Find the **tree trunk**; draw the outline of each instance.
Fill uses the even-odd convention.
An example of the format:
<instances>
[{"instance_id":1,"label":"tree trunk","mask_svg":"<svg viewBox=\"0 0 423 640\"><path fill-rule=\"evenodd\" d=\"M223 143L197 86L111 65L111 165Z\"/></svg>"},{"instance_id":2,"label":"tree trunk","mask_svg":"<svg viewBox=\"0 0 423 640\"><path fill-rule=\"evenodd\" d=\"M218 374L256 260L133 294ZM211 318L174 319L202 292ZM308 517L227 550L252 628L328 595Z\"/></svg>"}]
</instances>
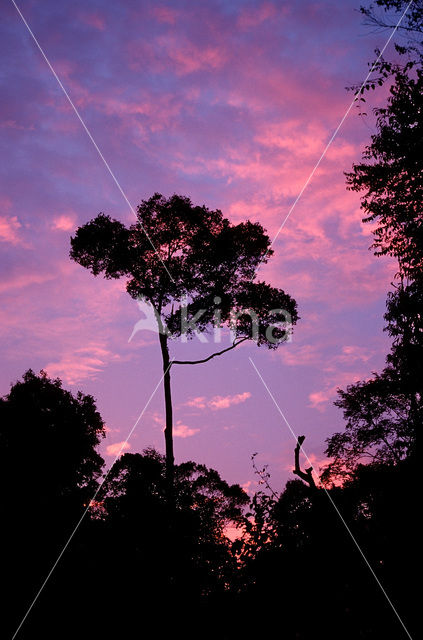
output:
<instances>
[{"instance_id":1,"label":"tree trunk","mask_svg":"<svg viewBox=\"0 0 423 640\"><path fill-rule=\"evenodd\" d=\"M164 433L165 437L166 459L166 475L168 495L170 500L173 494L174 472L173 432L173 417L171 391L170 374L170 364L169 351L167 341L167 336L163 333L159 333L159 337L162 356L164 377L163 378L165 402L165 428Z\"/></svg>"}]
</instances>

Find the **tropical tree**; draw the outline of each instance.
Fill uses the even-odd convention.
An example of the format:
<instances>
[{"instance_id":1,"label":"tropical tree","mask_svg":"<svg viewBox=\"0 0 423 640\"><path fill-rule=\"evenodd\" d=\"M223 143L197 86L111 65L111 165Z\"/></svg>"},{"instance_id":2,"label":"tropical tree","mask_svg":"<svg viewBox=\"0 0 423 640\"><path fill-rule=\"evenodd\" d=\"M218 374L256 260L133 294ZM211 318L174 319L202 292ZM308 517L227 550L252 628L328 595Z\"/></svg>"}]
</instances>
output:
<instances>
[{"instance_id":1,"label":"tropical tree","mask_svg":"<svg viewBox=\"0 0 423 640\"><path fill-rule=\"evenodd\" d=\"M231 541L225 536L228 525L242 524L244 520L244 508L248 501L247 495L239 485L231 485L224 481L217 471L191 461L175 466L174 489L174 509L169 519L165 457L150 447L140 453L123 455L113 466L98 496L101 504L94 515L99 523L100 538L105 546L105 555L120 558L124 549L124 562L117 562L108 578L120 586L119 603L138 614L137 603L142 602L152 621L160 621L159 637L168 637L163 631L163 624L169 626L169 632L184 631L183 635L190 637L189 628L197 629L205 609L213 610L213 598L224 598L237 571L237 561L231 550ZM180 612L188 607L189 611L188 621Z\"/></svg>"},{"instance_id":2,"label":"tropical tree","mask_svg":"<svg viewBox=\"0 0 423 640\"><path fill-rule=\"evenodd\" d=\"M364 152L362 162L353 165L353 171L347 174L347 184L349 189L362 193L362 207L365 213L363 221L374 223L374 242L372 246L375 250L376 255L391 255L398 261L399 275L404 278L414 279L423 273L423 156L421 152L423 137L423 69L420 64L412 73L406 70L397 70L386 106L375 110L377 117L377 130Z\"/></svg>"},{"instance_id":3,"label":"tropical tree","mask_svg":"<svg viewBox=\"0 0 423 640\"><path fill-rule=\"evenodd\" d=\"M348 188L362 194L363 222L372 223L374 239L372 246L376 256L390 255L397 261L398 268L394 278L393 290L388 293L385 329L393 339L385 370L366 381L360 381L339 392L339 398L335 404L343 410L347 424L344 432L336 433L327 440L327 453L334 461L324 470L323 479L327 481L336 477L351 477L362 463L370 462L374 465L399 465L406 459L415 457L417 448L416 442L423 420L423 165L421 149L423 142L423 54L422 44L423 22L422 2L413 2L402 23L403 43L395 47L400 56L395 62L381 60L377 68L379 84L391 82L386 106L376 109L376 131L364 151L362 161L353 165L353 170L346 174ZM387 13L386 21L376 10L374 5L362 10L369 21L380 26L388 26L390 10L397 14L405 10L407 3L401 1L381 0L375 3ZM365 89L374 88L374 83L370 82Z\"/></svg>"},{"instance_id":4,"label":"tropical tree","mask_svg":"<svg viewBox=\"0 0 423 640\"><path fill-rule=\"evenodd\" d=\"M2 553L2 582L4 597L2 628L7 637L13 636L51 568L64 548L74 527L85 511L88 503L97 488L104 462L97 448L105 434L104 424L92 396L79 392L74 394L63 388L60 379L51 379L43 371L38 375L29 369L21 379L14 383L6 396L0 399L0 482L3 490L0 511L3 524L0 535ZM77 568L84 568L78 559L81 540L91 520L86 518L74 538L71 548L43 592L43 597L31 613L29 623L25 622L24 633L31 637L41 634L50 638L48 627L65 618L60 616L59 609L66 600L65 592L70 602L75 593L79 593L83 580Z\"/></svg>"},{"instance_id":5,"label":"tropical tree","mask_svg":"<svg viewBox=\"0 0 423 640\"><path fill-rule=\"evenodd\" d=\"M298 317L295 301L282 290L255 280L257 268L272 255L269 238L260 224L248 221L234 225L218 210L210 210L205 206L194 206L188 197L177 195L166 198L157 193L147 200L143 200L137 209L137 221L127 229L122 223L102 213L79 229L71 240L71 258L92 272L96 276L101 273L107 278L127 278L127 292L134 298L143 300L153 308L156 322L162 359L166 420L165 431L166 459L168 486L172 487L174 474L173 425L170 371L174 365L193 365L206 362L233 349L246 340L255 339L258 344L273 349L286 339ZM232 343L228 347L215 352L200 360L177 360L170 357L169 340L180 337L191 338L198 331L206 331L223 326L231 327Z\"/></svg>"},{"instance_id":6,"label":"tropical tree","mask_svg":"<svg viewBox=\"0 0 423 640\"><path fill-rule=\"evenodd\" d=\"M43 370L38 376L30 369L12 386L10 391L4 398L0 398L0 449L3 461L0 470L1 479L17 491L11 498L12 503L16 501L16 494L24 495L29 488L37 504L44 502L51 505L53 500L77 497L81 503L93 493L105 462L96 449L105 434L104 423L96 407L93 397L79 392L75 395L63 388L60 379L50 379Z\"/></svg>"}]
</instances>

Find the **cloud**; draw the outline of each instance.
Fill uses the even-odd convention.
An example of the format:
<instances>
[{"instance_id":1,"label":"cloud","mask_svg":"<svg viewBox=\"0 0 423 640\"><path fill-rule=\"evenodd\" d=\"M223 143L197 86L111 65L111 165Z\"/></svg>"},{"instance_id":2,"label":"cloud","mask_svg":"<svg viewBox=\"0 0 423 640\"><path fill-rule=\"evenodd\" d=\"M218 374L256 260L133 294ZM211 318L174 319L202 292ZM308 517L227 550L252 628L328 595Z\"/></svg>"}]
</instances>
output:
<instances>
[{"instance_id":1,"label":"cloud","mask_svg":"<svg viewBox=\"0 0 423 640\"><path fill-rule=\"evenodd\" d=\"M112 428L107 425L104 425L104 431L107 433L119 433L121 430L118 428Z\"/></svg>"},{"instance_id":2,"label":"cloud","mask_svg":"<svg viewBox=\"0 0 423 640\"><path fill-rule=\"evenodd\" d=\"M54 218L52 226L53 230L60 231L66 231L64 232L74 231L76 226L76 216L73 214L62 214L55 218Z\"/></svg>"},{"instance_id":3,"label":"cloud","mask_svg":"<svg viewBox=\"0 0 423 640\"><path fill-rule=\"evenodd\" d=\"M192 428L185 424L181 420L177 420L173 427L173 436L184 439L195 435L201 430L198 428ZM157 412L152 413L152 418L155 423L163 427L165 423L163 416Z\"/></svg>"},{"instance_id":4,"label":"cloud","mask_svg":"<svg viewBox=\"0 0 423 640\"><path fill-rule=\"evenodd\" d=\"M95 379L98 374L104 369L111 360L115 360L120 358L120 356L103 347L94 345L86 346L63 354L59 361L46 364L44 368L51 377L59 377L66 382L73 385L87 379Z\"/></svg>"},{"instance_id":5,"label":"cloud","mask_svg":"<svg viewBox=\"0 0 423 640\"><path fill-rule=\"evenodd\" d=\"M0 240L7 242L13 245L22 244L22 241L18 235L18 231L22 226L19 222L17 217L15 216L8 217L4 216L0 216Z\"/></svg>"},{"instance_id":6,"label":"cloud","mask_svg":"<svg viewBox=\"0 0 423 640\"><path fill-rule=\"evenodd\" d=\"M359 345L343 345L336 353L328 354L326 344L326 354L322 351L320 359L320 363L321 377L323 381L322 388L314 391L309 394L310 407L324 413L329 403L335 400L338 388L343 389L359 380L365 380L372 374L374 359L378 354L378 350L374 348L363 347Z\"/></svg>"},{"instance_id":7,"label":"cloud","mask_svg":"<svg viewBox=\"0 0 423 640\"><path fill-rule=\"evenodd\" d=\"M192 428L184 424L180 421L177 421L176 425L174 425L173 432L174 437L185 438L193 436L201 430L197 428Z\"/></svg>"},{"instance_id":8,"label":"cloud","mask_svg":"<svg viewBox=\"0 0 423 640\"><path fill-rule=\"evenodd\" d=\"M247 391L242 393L233 395L223 396L216 396L209 401L208 405L214 410L218 410L228 408L233 405L237 405L244 402L251 397L251 393Z\"/></svg>"},{"instance_id":9,"label":"cloud","mask_svg":"<svg viewBox=\"0 0 423 640\"><path fill-rule=\"evenodd\" d=\"M240 485L244 490L245 492L249 494L253 494L255 490L254 487L257 486L257 482L256 481L248 480L247 482L243 483Z\"/></svg>"},{"instance_id":10,"label":"cloud","mask_svg":"<svg viewBox=\"0 0 423 640\"><path fill-rule=\"evenodd\" d=\"M107 455L117 457L115 456L121 455L126 451L130 449L131 445L126 441L120 441L122 442L113 443L107 446L106 449L106 453Z\"/></svg>"},{"instance_id":11,"label":"cloud","mask_svg":"<svg viewBox=\"0 0 423 640\"><path fill-rule=\"evenodd\" d=\"M160 36L157 40L158 50L167 56L174 65L176 75L184 75L199 71L208 71L215 70L222 66L226 59L225 53L221 46L197 46L191 41L171 36Z\"/></svg>"},{"instance_id":12,"label":"cloud","mask_svg":"<svg viewBox=\"0 0 423 640\"><path fill-rule=\"evenodd\" d=\"M186 402L185 405L191 407L198 408L202 408L200 409L206 408L207 404L205 396L199 396L191 399Z\"/></svg>"},{"instance_id":13,"label":"cloud","mask_svg":"<svg viewBox=\"0 0 423 640\"><path fill-rule=\"evenodd\" d=\"M305 469L303 468L311 466L313 470L313 476L317 484L321 484L319 479L322 469L332 460L323 455L317 455L306 450L305 452L301 451L300 454L300 468ZM294 465L294 461L290 460L285 464L283 466L284 470L292 472Z\"/></svg>"},{"instance_id":14,"label":"cloud","mask_svg":"<svg viewBox=\"0 0 423 640\"><path fill-rule=\"evenodd\" d=\"M310 402L309 406L320 411L324 411L329 400L334 397L336 390L336 386L334 386L324 390L313 392L309 394L309 398Z\"/></svg>"},{"instance_id":15,"label":"cloud","mask_svg":"<svg viewBox=\"0 0 423 640\"><path fill-rule=\"evenodd\" d=\"M319 455L312 453L307 452L307 467L309 463L313 468L314 473L318 476L326 465L331 462L331 459L323 455Z\"/></svg>"},{"instance_id":16,"label":"cloud","mask_svg":"<svg viewBox=\"0 0 423 640\"><path fill-rule=\"evenodd\" d=\"M322 412L326 411L329 402L333 402L337 395L337 389L342 388L355 383L359 380L364 379L369 372L365 370L361 371L341 371L335 367L329 367L324 370L330 373L326 375L326 381L323 388L309 394L310 407L319 411Z\"/></svg>"},{"instance_id":17,"label":"cloud","mask_svg":"<svg viewBox=\"0 0 423 640\"><path fill-rule=\"evenodd\" d=\"M263 4L256 8L252 8L244 9L240 14L237 22L238 26L242 29L248 29L259 26L263 22L272 17L277 13L276 8L273 4L268 2L264 2Z\"/></svg>"},{"instance_id":18,"label":"cloud","mask_svg":"<svg viewBox=\"0 0 423 640\"><path fill-rule=\"evenodd\" d=\"M159 22L173 25L176 21L178 13L174 10L173 10L168 7L156 7L152 9L152 13Z\"/></svg>"},{"instance_id":19,"label":"cloud","mask_svg":"<svg viewBox=\"0 0 423 640\"><path fill-rule=\"evenodd\" d=\"M201 409L208 408L214 410L219 410L229 408L230 406L239 404L244 402L251 397L251 393L247 391L239 394L223 396L217 395L207 400L205 396L200 396L192 398L185 403L185 406Z\"/></svg>"},{"instance_id":20,"label":"cloud","mask_svg":"<svg viewBox=\"0 0 423 640\"><path fill-rule=\"evenodd\" d=\"M106 25L106 21L104 16L98 12L92 12L88 13L84 12L79 15L80 20L85 24L94 28L99 31L104 31Z\"/></svg>"},{"instance_id":21,"label":"cloud","mask_svg":"<svg viewBox=\"0 0 423 640\"><path fill-rule=\"evenodd\" d=\"M342 353L336 358L340 362L357 362L355 361L367 362L373 355L374 351L367 348L361 347L357 345L347 345L342 347Z\"/></svg>"},{"instance_id":22,"label":"cloud","mask_svg":"<svg viewBox=\"0 0 423 640\"><path fill-rule=\"evenodd\" d=\"M9 292L15 292L19 289L27 287L31 285L36 285L45 283L54 279L55 275L51 273L40 273L28 272L26 273L16 274L9 277L9 279L5 279L0 284L0 293Z\"/></svg>"},{"instance_id":23,"label":"cloud","mask_svg":"<svg viewBox=\"0 0 423 640\"><path fill-rule=\"evenodd\" d=\"M280 350L280 354L284 364L291 366L309 366L318 364L321 360L322 357L321 350L318 345L307 344L299 345L293 341Z\"/></svg>"}]
</instances>

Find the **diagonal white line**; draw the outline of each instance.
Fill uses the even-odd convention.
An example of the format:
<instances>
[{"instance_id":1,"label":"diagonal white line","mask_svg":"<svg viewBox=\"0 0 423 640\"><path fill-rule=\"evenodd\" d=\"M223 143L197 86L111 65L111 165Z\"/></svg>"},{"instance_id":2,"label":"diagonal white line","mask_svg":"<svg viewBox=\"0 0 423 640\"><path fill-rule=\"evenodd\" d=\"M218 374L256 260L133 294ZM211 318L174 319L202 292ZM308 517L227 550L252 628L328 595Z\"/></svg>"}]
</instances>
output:
<instances>
[{"instance_id":1,"label":"diagonal white line","mask_svg":"<svg viewBox=\"0 0 423 640\"><path fill-rule=\"evenodd\" d=\"M288 212L278 230L262 259L260 261L256 268L255 275L278 237L303 194L336 137L344 122L348 116L353 106L375 68L400 25L402 21L413 1L414 0L410 0L407 6L390 35L375 62L374 62L360 88L355 94L354 97L329 140L322 153L312 170Z\"/></svg>"},{"instance_id":2,"label":"diagonal white line","mask_svg":"<svg viewBox=\"0 0 423 640\"><path fill-rule=\"evenodd\" d=\"M357 541L330 494L324 485L322 485L322 489L323 489L344 526L364 561L392 609L408 637L411 640L412 638L406 627L380 581L374 571ZM298 442L298 437L294 432L276 400L251 357L249 357L250 362L264 386L275 406L288 428L296 442ZM302 446L299 446L308 463L312 468L312 464Z\"/></svg>"},{"instance_id":3,"label":"diagonal white line","mask_svg":"<svg viewBox=\"0 0 423 640\"><path fill-rule=\"evenodd\" d=\"M133 207L116 177L107 161L101 151L75 105L69 95L45 53L16 3L15 0L11 0L11 1L40 52L73 110L108 171L131 211L139 223L151 246L157 255L165 270L172 281L175 282L147 232L142 223L138 218L136 213Z\"/></svg>"},{"instance_id":4,"label":"diagonal white line","mask_svg":"<svg viewBox=\"0 0 423 640\"><path fill-rule=\"evenodd\" d=\"M69 545L89 510L91 503L95 500L108 477L114 465L120 456L124 449L126 444L143 416L157 390L162 382L165 375L172 365L173 359L172 359L167 368L163 373L160 379L127 436L113 462L93 496L88 503L86 508L73 530L42 584L12 637L12 640L15 639L28 616L38 599Z\"/></svg>"}]
</instances>

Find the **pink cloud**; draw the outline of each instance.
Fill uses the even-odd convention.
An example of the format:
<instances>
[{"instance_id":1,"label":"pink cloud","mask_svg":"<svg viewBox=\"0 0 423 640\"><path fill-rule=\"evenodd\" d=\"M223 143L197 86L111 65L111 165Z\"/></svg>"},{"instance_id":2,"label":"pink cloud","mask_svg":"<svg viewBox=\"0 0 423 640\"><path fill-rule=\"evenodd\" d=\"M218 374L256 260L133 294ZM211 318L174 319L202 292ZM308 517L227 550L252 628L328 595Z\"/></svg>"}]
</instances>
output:
<instances>
[{"instance_id":1,"label":"pink cloud","mask_svg":"<svg viewBox=\"0 0 423 640\"><path fill-rule=\"evenodd\" d=\"M131 137L136 133L136 137L142 140L147 139L149 134L171 129L175 128L177 118L184 108L183 102L172 94L164 93L156 97L148 91L144 89L136 101L123 100L117 96L113 97L107 96L97 96L96 101L97 108L108 115L116 116L120 117L122 130L130 132ZM189 101L189 95L185 96Z\"/></svg>"},{"instance_id":2,"label":"pink cloud","mask_svg":"<svg viewBox=\"0 0 423 640\"><path fill-rule=\"evenodd\" d=\"M341 371L331 364L326 370L330 374L325 376L326 380L323 388L309 394L310 407L319 411L322 412L326 411L328 404L333 402L336 398L338 388L344 388L348 385L356 382L361 379L364 379L368 375L368 371L363 370L360 372L359 370L353 371Z\"/></svg>"},{"instance_id":3,"label":"pink cloud","mask_svg":"<svg viewBox=\"0 0 423 640\"><path fill-rule=\"evenodd\" d=\"M155 7L152 12L156 19L160 22L170 24L175 24L178 13L174 10L168 7Z\"/></svg>"},{"instance_id":4,"label":"pink cloud","mask_svg":"<svg viewBox=\"0 0 423 640\"><path fill-rule=\"evenodd\" d=\"M205 396L199 396L194 398L193 398L186 402L186 406L204 409L207 405Z\"/></svg>"},{"instance_id":5,"label":"pink cloud","mask_svg":"<svg viewBox=\"0 0 423 640\"><path fill-rule=\"evenodd\" d=\"M4 216L0 216L0 240L15 245L23 243L19 236L18 232L22 225L19 222L17 217L15 216L8 217Z\"/></svg>"},{"instance_id":6,"label":"pink cloud","mask_svg":"<svg viewBox=\"0 0 423 640\"><path fill-rule=\"evenodd\" d=\"M265 1L262 5L256 8L252 8L244 9L240 14L237 22L238 26L242 29L247 29L255 27L259 25L264 21L274 16L277 12L276 8L273 4Z\"/></svg>"},{"instance_id":7,"label":"pink cloud","mask_svg":"<svg viewBox=\"0 0 423 640\"><path fill-rule=\"evenodd\" d=\"M10 276L7 280L6 277L0 284L0 293L9 292L14 292L19 289L34 285L42 284L54 279L55 275L51 273L36 273L33 272L29 273L24 273Z\"/></svg>"},{"instance_id":8,"label":"pink cloud","mask_svg":"<svg viewBox=\"0 0 423 640\"><path fill-rule=\"evenodd\" d=\"M61 214L53 220L52 228L55 230L68 232L70 231L74 231L76 226L76 216L73 214Z\"/></svg>"},{"instance_id":9,"label":"pink cloud","mask_svg":"<svg viewBox=\"0 0 423 640\"><path fill-rule=\"evenodd\" d=\"M27 126L18 123L16 120L12 119L7 119L9 120L4 120L0 123L0 127L24 131L25 130L34 130L35 128L33 125Z\"/></svg>"},{"instance_id":10,"label":"pink cloud","mask_svg":"<svg viewBox=\"0 0 423 640\"><path fill-rule=\"evenodd\" d=\"M111 444L106 447L106 454L109 456L114 456L114 457L122 455L127 450L131 449L131 445L126 441L123 441Z\"/></svg>"},{"instance_id":11,"label":"pink cloud","mask_svg":"<svg viewBox=\"0 0 423 640\"><path fill-rule=\"evenodd\" d=\"M190 427L182 422L183 421L179 420L174 424L173 431L173 436L184 439L196 435L201 429ZM159 413L155 412L151 415L154 422L163 428L165 423L163 416Z\"/></svg>"},{"instance_id":12,"label":"pink cloud","mask_svg":"<svg viewBox=\"0 0 423 640\"><path fill-rule=\"evenodd\" d=\"M295 340L291 343L287 344L285 348L280 350L280 354L284 364L291 366L308 366L317 364L321 361L322 355L318 345L304 344L306 345L296 345Z\"/></svg>"},{"instance_id":13,"label":"pink cloud","mask_svg":"<svg viewBox=\"0 0 423 640\"><path fill-rule=\"evenodd\" d=\"M258 485L257 481L249 480L246 482L241 484L240 486L243 488L245 492L252 495L254 493L256 485L257 487Z\"/></svg>"},{"instance_id":14,"label":"pink cloud","mask_svg":"<svg viewBox=\"0 0 423 640\"><path fill-rule=\"evenodd\" d=\"M282 122L268 123L264 122L256 133L255 140L260 144L275 150L280 149L294 154L298 157L311 157L317 160L325 145L328 133L321 123L313 122L309 122L305 123L300 120L287 119Z\"/></svg>"},{"instance_id":15,"label":"pink cloud","mask_svg":"<svg viewBox=\"0 0 423 640\"><path fill-rule=\"evenodd\" d=\"M208 406L214 410L218 410L228 408L233 405L237 405L244 402L251 397L251 393L247 391L242 393L233 395L223 396L216 396L209 401Z\"/></svg>"},{"instance_id":16,"label":"pink cloud","mask_svg":"<svg viewBox=\"0 0 423 640\"><path fill-rule=\"evenodd\" d=\"M226 409L233 405L236 405L244 402L251 397L251 393L247 391L245 392L233 395L223 396L217 395L210 399L208 399L204 396L200 396L192 398L185 403L185 406L201 409L208 408L214 410Z\"/></svg>"},{"instance_id":17,"label":"pink cloud","mask_svg":"<svg viewBox=\"0 0 423 640\"><path fill-rule=\"evenodd\" d=\"M55 362L50 362L44 367L48 374L53 377L59 377L70 384L77 384L83 380L95 378L107 365L111 360L115 360L121 357L104 348L91 345L90 346L77 349L63 354L59 361Z\"/></svg>"},{"instance_id":18,"label":"pink cloud","mask_svg":"<svg viewBox=\"0 0 423 640\"><path fill-rule=\"evenodd\" d=\"M223 66L226 60L226 55L222 46L218 45L200 46L196 46L192 41L181 38L178 39L173 36L160 36L157 40L158 51L165 53L175 66L175 72L179 75L186 75L201 70L205 71L216 70Z\"/></svg>"},{"instance_id":19,"label":"pink cloud","mask_svg":"<svg viewBox=\"0 0 423 640\"><path fill-rule=\"evenodd\" d=\"M327 388L329 389L313 392L309 394L310 405L309 406L320 411L324 411L329 400L335 396L336 387Z\"/></svg>"},{"instance_id":20,"label":"pink cloud","mask_svg":"<svg viewBox=\"0 0 423 640\"><path fill-rule=\"evenodd\" d=\"M87 13L85 12L80 14L80 20L87 25L92 27L100 31L104 31L105 27L106 27L106 23L104 15L103 15L98 12L91 12Z\"/></svg>"},{"instance_id":21,"label":"pink cloud","mask_svg":"<svg viewBox=\"0 0 423 640\"><path fill-rule=\"evenodd\" d=\"M342 347L342 353L336 357L337 361L347 363L354 362L358 361L365 362L369 361L375 351L367 348L361 347L357 345L348 345Z\"/></svg>"},{"instance_id":22,"label":"pink cloud","mask_svg":"<svg viewBox=\"0 0 423 640\"><path fill-rule=\"evenodd\" d=\"M331 460L325 456L315 454L305 450L305 452L300 452L300 467L302 468L310 466L313 468L313 476L315 480L318 485L320 484L319 476L324 466L328 464ZM284 465L284 470L292 472L294 464L292 459Z\"/></svg>"},{"instance_id":23,"label":"pink cloud","mask_svg":"<svg viewBox=\"0 0 423 640\"><path fill-rule=\"evenodd\" d=\"M112 428L107 425L104 425L104 431L107 433L119 433L120 431L120 429L118 428Z\"/></svg>"},{"instance_id":24,"label":"pink cloud","mask_svg":"<svg viewBox=\"0 0 423 640\"><path fill-rule=\"evenodd\" d=\"M331 460L325 456L319 455L312 453L307 452L308 463L312 466L316 477L322 470Z\"/></svg>"},{"instance_id":25,"label":"pink cloud","mask_svg":"<svg viewBox=\"0 0 423 640\"><path fill-rule=\"evenodd\" d=\"M55 70L60 79L66 86L66 88L74 103L78 107L84 107L96 101L101 97L97 95L88 88L77 78L81 69L77 62L71 59L60 57L55 60ZM48 95L45 99L45 105L50 107L55 116L50 123L50 128L67 131L80 131L80 125L74 114L72 109L65 99L58 100ZM57 118L57 114L64 114L66 121Z\"/></svg>"},{"instance_id":26,"label":"pink cloud","mask_svg":"<svg viewBox=\"0 0 423 640\"><path fill-rule=\"evenodd\" d=\"M191 437L198 433L201 430L197 428L192 428L182 423L181 421L177 421L175 426L174 424L173 435L176 437L183 438Z\"/></svg>"}]
</instances>

